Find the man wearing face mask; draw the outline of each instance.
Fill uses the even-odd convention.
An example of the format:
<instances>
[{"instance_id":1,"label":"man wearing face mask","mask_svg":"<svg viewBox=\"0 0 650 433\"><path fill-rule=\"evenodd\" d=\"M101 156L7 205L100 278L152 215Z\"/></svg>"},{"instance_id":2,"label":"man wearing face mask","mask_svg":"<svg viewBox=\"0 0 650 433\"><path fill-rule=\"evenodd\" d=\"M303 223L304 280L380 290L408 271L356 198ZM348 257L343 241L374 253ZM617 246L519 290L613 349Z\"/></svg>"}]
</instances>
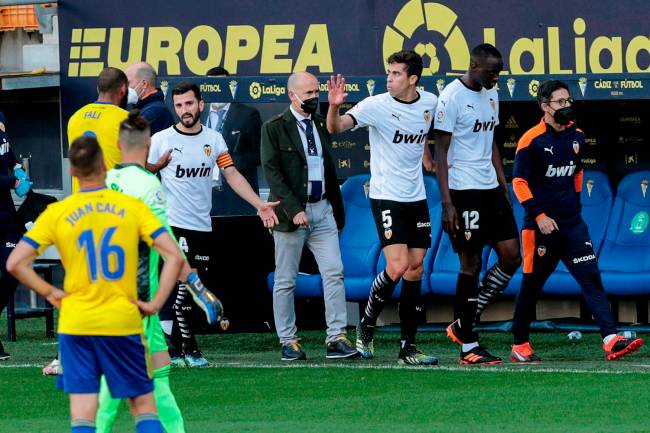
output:
<instances>
[{"instance_id":1,"label":"man wearing face mask","mask_svg":"<svg viewBox=\"0 0 650 433\"><path fill-rule=\"evenodd\" d=\"M539 105L544 114L540 123L526 132L519 141L514 164L513 181L514 190L525 211L522 239L524 257L522 286L516 300L512 332L514 337L511 358L516 363L538 363L542 359L535 354L529 340L530 324L534 318L536 300L546 281L561 259L579 284L587 303L600 329L606 358L612 360L636 351L643 343L643 339L629 339L616 335L616 325L602 283L597 263L597 259L587 227L581 216L580 194L583 178L582 153L585 141L584 133L574 124L573 100L565 83L557 80L549 80L539 87L537 96Z\"/></svg>"},{"instance_id":2,"label":"man wearing face mask","mask_svg":"<svg viewBox=\"0 0 650 433\"><path fill-rule=\"evenodd\" d=\"M229 103L228 102L210 103L205 125L209 128L213 129L222 134L237 170L247 179L253 190L258 191L258 168L260 164L260 137L262 121L258 110L250 106L235 102ZM211 215L255 215L255 210L250 205L239 197L227 183L222 183L222 188L213 188ZM209 77L226 77L230 75L228 71L220 66L211 69L205 74Z\"/></svg>"},{"instance_id":3,"label":"man wearing face mask","mask_svg":"<svg viewBox=\"0 0 650 433\"><path fill-rule=\"evenodd\" d=\"M75 112L69 119L67 129L68 142L72 143L75 139L83 135L94 135L97 139L102 150L105 165L107 170L111 170L121 159L121 152L118 146L118 141L120 124L128 117L128 113L125 109L128 101L128 79L124 72L117 68L107 67L99 74L97 86L98 96L96 101L86 105ZM161 156L156 162L147 164L147 170L155 173L168 163L169 154ZM78 181L73 177L72 182L72 192L78 191Z\"/></svg>"},{"instance_id":4,"label":"man wearing face mask","mask_svg":"<svg viewBox=\"0 0 650 433\"><path fill-rule=\"evenodd\" d=\"M129 84L129 88L128 103L133 105L140 110L141 115L146 119L150 126L152 136L156 133L170 127L174 124L174 119L171 112L165 103L165 96L161 89L156 87L157 75L155 70L147 63L142 62L131 65L125 71Z\"/></svg>"},{"instance_id":5,"label":"man wearing face mask","mask_svg":"<svg viewBox=\"0 0 650 433\"><path fill-rule=\"evenodd\" d=\"M279 223L273 230L276 266L273 293L273 306L276 329L282 347L281 359L287 361L303 360L307 357L300 344L297 333L294 303L294 293L302 250L305 243L315 256L322 277L327 328L326 347L326 357L332 359L358 357L357 352L346 336L347 316L342 264L337 231L343 228L345 218L341 194L336 175L334 161L330 153L331 141L325 126L325 119L316 113L319 102L319 82L314 75L304 72L297 72L288 77L287 87L291 105L282 113L264 124L262 128L261 156L264 173L270 188L269 200L280 200L281 204L275 209Z\"/></svg>"}]
</instances>

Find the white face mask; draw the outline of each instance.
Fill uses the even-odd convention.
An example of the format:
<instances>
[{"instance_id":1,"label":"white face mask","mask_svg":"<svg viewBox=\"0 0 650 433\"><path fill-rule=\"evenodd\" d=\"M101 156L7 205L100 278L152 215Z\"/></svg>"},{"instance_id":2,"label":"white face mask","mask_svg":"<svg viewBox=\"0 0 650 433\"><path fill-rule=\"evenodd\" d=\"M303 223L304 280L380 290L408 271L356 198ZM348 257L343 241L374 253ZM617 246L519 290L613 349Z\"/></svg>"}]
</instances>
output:
<instances>
[{"instance_id":1,"label":"white face mask","mask_svg":"<svg viewBox=\"0 0 650 433\"><path fill-rule=\"evenodd\" d=\"M211 110L214 111L218 111L224 108L228 103L226 102L214 102L216 103L211 103Z\"/></svg>"},{"instance_id":2,"label":"white face mask","mask_svg":"<svg viewBox=\"0 0 650 433\"><path fill-rule=\"evenodd\" d=\"M134 88L129 87L128 90L127 104L134 105L139 101L139 97L138 94Z\"/></svg>"}]
</instances>

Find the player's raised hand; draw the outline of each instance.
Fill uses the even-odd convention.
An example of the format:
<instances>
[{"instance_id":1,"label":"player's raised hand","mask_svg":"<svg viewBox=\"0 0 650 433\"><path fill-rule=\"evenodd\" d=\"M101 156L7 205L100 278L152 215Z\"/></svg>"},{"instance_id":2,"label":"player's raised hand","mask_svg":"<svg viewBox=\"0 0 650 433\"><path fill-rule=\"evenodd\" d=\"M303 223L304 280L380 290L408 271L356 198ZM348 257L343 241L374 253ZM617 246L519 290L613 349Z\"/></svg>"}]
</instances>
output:
<instances>
[{"instance_id":1,"label":"player's raised hand","mask_svg":"<svg viewBox=\"0 0 650 433\"><path fill-rule=\"evenodd\" d=\"M452 237L456 237L456 232L460 229L459 225L457 212L453 204L449 203L445 205L443 202L442 217L443 230L447 233Z\"/></svg>"},{"instance_id":2,"label":"player's raised hand","mask_svg":"<svg viewBox=\"0 0 650 433\"><path fill-rule=\"evenodd\" d=\"M558 226L554 219L544 215L544 216L540 218L537 222L539 228L541 233L545 235L549 234L556 230L560 230Z\"/></svg>"},{"instance_id":3,"label":"player's raised hand","mask_svg":"<svg viewBox=\"0 0 650 433\"><path fill-rule=\"evenodd\" d=\"M46 298L48 302L58 309L62 308L61 307L61 300L69 294L66 292L57 288L54 288Z\"/></svg>"},{"instance_id":4,"label":"player's raised hand","mask_svg":"<svg viewBox=\"0 0 650 433\"><path fill-rule=\"evenodd\" d=\"M348 95L345 91L345 78L340 74L334 76L332 75L328 81L328 101L331 106L337 107L344 103Z\"/></svg>"},{"instance_id":5,"label":"player's raised hand","mask_svg":"<svg viewBox=\"0 0 650 433\"><path fill-rule=\"evenodd\" d=\"M258 214L261 219L263 223L265 228L272 228L279 223L277 216L275 213L274 208L280 204L280 201L276 201L274 202L266 202L262 204L258 210Z\"/></svg>"}]
</instances>

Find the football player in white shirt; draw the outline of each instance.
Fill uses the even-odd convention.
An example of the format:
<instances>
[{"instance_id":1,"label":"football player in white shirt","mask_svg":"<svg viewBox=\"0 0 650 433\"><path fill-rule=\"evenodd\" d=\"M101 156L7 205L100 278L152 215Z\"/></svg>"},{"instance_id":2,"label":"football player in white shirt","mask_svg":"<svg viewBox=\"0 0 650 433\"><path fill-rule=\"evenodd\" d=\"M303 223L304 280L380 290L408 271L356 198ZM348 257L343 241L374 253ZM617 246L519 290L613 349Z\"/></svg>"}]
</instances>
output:
<instances>
[{"instance_id":1,"label":"football player in white shirt","mask_svg":"<svg viewBox=\"0 0 650 433\"><path fill-rule=\"evenodd\" d=\"M374 354L373 338L376 320L401 278L402 284L399 305L401 338L398 362L411 365L437 365L437 359L418 350L415 345L418 319L421 313L421 283L424 256L431 243L431 229L422 171L423 157L437 99L432 93L416 90L423 69L422 58L413 51L399 51L388 57L387 86L388 92L366 98L341 117L339 108L346 98L344 78L340 75L331 77L328 83L328 101L327 127L330 133L341 132L357 127L368 126L371 158L371 174L369 195L375 223L387 262L386 269L377 276L371 287L368 304L357 328L357 349L364 358L372 358ZM433 162L427 152L428 163Z\"/></svg>"},{"instance_id":2,"label":"football player in white shirt","mask_svg":"<svg viewBox=\"0 0 650 433\"><path fill-rule=\"evenodd\" d=\"M437 174L443 205L442 219L443 227L460 259L460 269L456 290L456 320L448 326L447 333L452 340L462 346L460 364L498 364L502 361L479 345L479 338L474 329L480 314L491 301L502 292L521 263L518 233L501 160L493 136L498 120L498 98L495 86L503 66L501 54L493 45L482 44L472 49L469 69L463 76L446 86L440 95L434 121L436 150ZM480 287L478 281L482 263L482 250L487 245L492 245L500 260L485 274Z\"/></svg>"},{"instance_id":3,"label":"football player in white shirt","mask_svg":"<svg viewBox=\"0 0 650 433\"><path fill-rule=\"evenodd\" d=\"M204 105L199 88L195 83L186 81L176 85L172 91L174 109L180 121L175 125L153 135L148 160L156 160L171 148L171 163L160 171L163 188L168 200L168 216L170 225L191 266L197 269L200 279L211 287L208 269L212 253L210 209L212 197L211 193L213 170L219 169L227 182L237 194L257 209L265 227L272 228L278 221L273 209L279 202L266 203L256 194L247 181L235 167L221 134L209 128L204 128L199 121ZM189 326L190 311L192 303L186 288L182 283L160 313L161 324L167 338L172 363L178 366L203 367L209 364L200 351Z\"/></svg>"}]
</instances>

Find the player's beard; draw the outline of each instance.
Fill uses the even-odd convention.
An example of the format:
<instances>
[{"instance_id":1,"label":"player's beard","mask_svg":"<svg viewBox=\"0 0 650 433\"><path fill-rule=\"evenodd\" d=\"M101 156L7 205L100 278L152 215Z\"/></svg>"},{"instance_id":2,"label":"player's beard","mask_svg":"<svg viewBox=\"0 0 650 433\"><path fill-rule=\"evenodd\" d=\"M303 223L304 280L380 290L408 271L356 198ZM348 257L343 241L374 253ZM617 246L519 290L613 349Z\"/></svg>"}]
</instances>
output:
<instances>
[{"instance_id":1,"label":"player's beard","mask_svg":"<svg viewBox=\"0 0 650 433\"><path fill-rule=\"evenodd\" d=\"M200 117L200 113L198 109L197 110L194 114L190 113L185 113L181 119L180 120L184 127L187 128L191 128L199 121Z\"/></svg>"}]
</instances>

